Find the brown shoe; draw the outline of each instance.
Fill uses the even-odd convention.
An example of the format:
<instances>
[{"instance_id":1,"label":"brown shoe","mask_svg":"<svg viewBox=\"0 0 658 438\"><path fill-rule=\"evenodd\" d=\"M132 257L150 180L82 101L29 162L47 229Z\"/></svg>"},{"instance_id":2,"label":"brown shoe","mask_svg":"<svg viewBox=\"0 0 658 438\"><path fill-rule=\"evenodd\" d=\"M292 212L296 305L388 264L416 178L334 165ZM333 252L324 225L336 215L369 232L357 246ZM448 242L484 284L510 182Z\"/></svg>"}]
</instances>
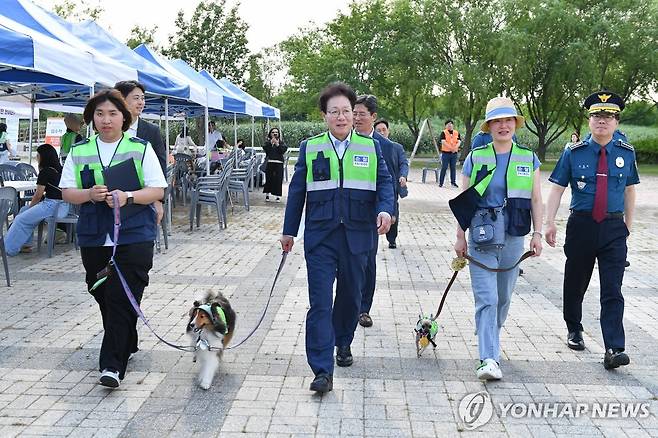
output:
<instances>
[{"instance_id":1,"label":"brown shoe","mask_svg":"<svg viewBox=\"0 0 658 438\"><path fill-rule=\"evenodd\" d=\"M359 316L359 324L364 327L371 327L373 324L372 318L370 317L368 313L361 313Z\"/></svg>"},{"instance_id":2,"label":"brown shoe","mask_svg":"<svg viewBox=\"0 0 658 438\"><path fill-rule=\"evenodd\" d=\"M20 250L19 252L22 253L32 253L33 249L34 248L30 245L23 245Z\"/></svg>"}]
</instances>

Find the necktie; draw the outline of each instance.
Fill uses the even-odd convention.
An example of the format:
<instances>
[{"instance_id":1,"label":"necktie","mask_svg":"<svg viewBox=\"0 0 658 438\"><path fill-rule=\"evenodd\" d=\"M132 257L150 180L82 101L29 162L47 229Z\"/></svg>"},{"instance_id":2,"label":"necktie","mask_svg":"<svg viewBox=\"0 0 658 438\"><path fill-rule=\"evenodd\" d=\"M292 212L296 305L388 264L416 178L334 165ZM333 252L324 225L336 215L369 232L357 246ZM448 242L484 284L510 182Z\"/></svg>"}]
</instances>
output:
<instances>
[{"instance_id":1,"label":"necktie","mask_svg":"<svg viewBox=\"0 0 658 438\"><path fill-rule=\"evenodd\" d=\"M593 209L592 214L593 219L598 223L603 221L607 213L607 188L608 180L607 182L608 167L605 147L601 147L597 169L596 182L596 189Z\"/></svg>"}]
</instances>

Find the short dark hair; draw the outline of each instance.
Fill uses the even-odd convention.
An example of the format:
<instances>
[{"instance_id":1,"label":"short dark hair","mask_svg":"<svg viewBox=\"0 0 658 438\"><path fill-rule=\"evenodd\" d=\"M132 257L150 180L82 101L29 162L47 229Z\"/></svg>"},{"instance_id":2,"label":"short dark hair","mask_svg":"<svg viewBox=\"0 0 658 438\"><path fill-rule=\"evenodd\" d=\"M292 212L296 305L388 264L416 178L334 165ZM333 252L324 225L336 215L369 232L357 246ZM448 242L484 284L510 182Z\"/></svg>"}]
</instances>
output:
<instances>
[{"instance_id":1,"label":"short dark hair","mask_svg":"<svg viewBox=\"0 0 658 438\"><path fill-rule=\"evenodd\" d=\"M216 122L212 120L211 120L207 123L210 125L214 127L216 126Z\"/></svg>"},{"instance_id":2,"label":"short dark hair","mask_svg":"<svg viewBox=\"0 0 658 438\"><path fill-rule=\"evenodd\" d=\"M321 92L319 98L319 108L323 113L327 113L327 102L332 98L338 96L343 96L347 98L350 102L353 109L357 98L356 94L352 88L348 85L342 82L333 82L325 87Z\"/></svg>"},{"instance_id":3,"label":"short dark hair","mask_svg":"<svg viewBox=\"0 0 658 438\"><path fill-rule=\"evenodd\" d=\"M46 168L51 167L55 169L59 172L63 171L59 160L57 152L53 146L47 143L40 145L36 150L39 155L39 170Z\"/></svg>"},{"instance_id":4,"label":"short dark hair","mask_svg":"<svg viewBox=\"0 0 658 438\"><path fill-rule=\"evenodd\" d=\"M376 120L373 126L375 129L376 127L376 126L380 124L384 124L388 129L389 127L389 123L386 119L382 118L381 118L377 120Z\"/></svg>"},{"instance_id":5,"label":"short dark hair","mask_svg":"<svg viewBox=\"0 0 658 438\"><path fill-rule=\"evenodd\" d=\"M130 127L132 123L132 115L128 109L125 101L121 93L116 89L108 89L99 92L89 99L84 109L83 116L84 120L87 125L91 125L93 121L95 111L98 105L107 101L111 102L124 116L124 121L122 125L122 131L127 131Z\"/></svg>"},{"instance_id":6,"label":"short dark hair","mask_svg":"<svg viewBox=\"0 0 658 438\"><path fill-rule=\"evenodd\" d=\"M115 84L114 88L120 92L124 98L129 94L136 88L140 88L142 92L146 93L145 87L139 82L135 80L129 80L125 81L120 81Z\"/></svg>"},{"instance_id":7,"label":"short dark hair","mask_svg":"<svg viewBox=\"0 0 658 438\"><path fill-rule=\"evenodd\" d=\"M378 112L378 107L377 98L373 95L367 94L369 95L362 95L358 96L356 100L354 105L359 104L364 105L371 114Z\"/></svg>"},{"instance_id":8,"label":"short dark hair","mask_svg":"<svg viewBox=\"0 0 658 438\"><path fill-rule=\"evenodd\" d=\"M0 132L6 132L7 130L7 125L4 123L0 123Z\"/></svg>"},{"instance_id":9,"label":"short dark hair","mask_svg":"<svg viewBox=\"0 0 658 438\"><path fill-rule=\"evenodd\" d=\"M445 126L450 123L454 124L453 120L449 119L445 121L444 126Z\"/></svg>"}]
</instances>

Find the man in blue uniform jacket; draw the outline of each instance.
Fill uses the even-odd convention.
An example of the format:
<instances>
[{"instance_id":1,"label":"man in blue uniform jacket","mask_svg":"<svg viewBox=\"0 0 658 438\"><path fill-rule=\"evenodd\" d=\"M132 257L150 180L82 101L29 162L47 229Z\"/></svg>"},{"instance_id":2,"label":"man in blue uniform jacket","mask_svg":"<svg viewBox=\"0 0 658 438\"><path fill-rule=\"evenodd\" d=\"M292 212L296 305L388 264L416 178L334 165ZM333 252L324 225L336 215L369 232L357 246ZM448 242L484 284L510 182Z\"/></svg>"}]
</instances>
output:
<instances>
[{"instance_id":1,"label":"man in blue uniform jacket","mask_svg":"<svg viewBox=\"0 0 658 438\"><path fill-rule=\"evenodd\" d=\"M355 130L360 134L371 137L379 142L383 156L392 179L395 203L394 222L386 236L389 242L389 248L396 248L395 240L397 236L397 226L399 218L399 205L397 201L400 187L406 187L406 180L409 168L408 163L403 147L374 131L374 123L377 118L377 98L372 95L362 95L357 98L353 113ZM373 323L370 313L376 286L376 259L378 248L378 240L376 235L375 246L369 257L359 317L359 324L364 327L371 327Z\"/></svg>"},{"instance_id":2,"label":"man in blue uniform jacket","mask_svg":"<svg viewBox=\"0 0 658 438\"><path fill-rule=\"evenodd\" d=\"M634 148L622 139L613 137L625 104L620 97L610 91L600 91L589 96L583 103L589 114L590 137L565 149L549 179L553 184L547 203L547 223L546 242L555 247L557 230L554 221L561 197L567 185L571 185L571 214L568 219L564 249L566 257L563 291L563 315L568 329L567 346L574 350L585 350L582 320L582 301L589 284L595 261L598 262L601 289L600 296L601 307L600 322L605 346L604 367L610 369L629 364L630 360L625 350L625 336L623 324L624 300L621 290L627 253L627 238L632 228L636 196L635 185L639 183Z\"/></svg>"},{"instance_id":3,"label":"man in blue uniform jacket","mask_svg":"<svg viewBox=\"0 0 658 438\"><path fill-rule=\"evenodd\" d=\"M306 204L304 243L310 306L306 320L306 350L308 363L316 376L309 388L322 394L333 389L334 351L336 346L336 365L349 367L353 361L350 347L358 319L368 255L374 248L377 236L388 231L394 209L393 185L378 142L353 131L353 110L357 95L348 85L339 82L330 84L320 93L319 106L329 131L303 141L300 145L299 157L289 187L283 231L280 241L284 251L291 251L300 225L303 208ZM333 284L337 281L335 301L332 306Z\"/></svg>"}]
</instances>

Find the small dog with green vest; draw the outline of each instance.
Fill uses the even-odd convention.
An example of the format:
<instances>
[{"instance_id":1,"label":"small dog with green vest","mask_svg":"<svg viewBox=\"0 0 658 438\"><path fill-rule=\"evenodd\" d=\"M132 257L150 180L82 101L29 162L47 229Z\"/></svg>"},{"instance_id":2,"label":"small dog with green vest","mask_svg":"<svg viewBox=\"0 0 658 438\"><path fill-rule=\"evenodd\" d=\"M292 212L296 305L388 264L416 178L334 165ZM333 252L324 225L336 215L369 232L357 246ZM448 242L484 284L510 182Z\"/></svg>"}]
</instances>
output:
<instances>
[{"instance_id":1,"label":"small dog with green vest","mask_svg":"<svg viewBox=\"0 0 658 438\"><path fill-rule=\"evenodd\" d=\"M189 312L190 320L187 326L187 332L197 347L194 356L194 361L200 364L198 379L199 386L204 389L209 389L218 370L220 360L224 350L231 340L235 329L236 315L229 302L222 294L209 291L203 302L195 301L194 306Z\"/></svg>"}]
</instances>

